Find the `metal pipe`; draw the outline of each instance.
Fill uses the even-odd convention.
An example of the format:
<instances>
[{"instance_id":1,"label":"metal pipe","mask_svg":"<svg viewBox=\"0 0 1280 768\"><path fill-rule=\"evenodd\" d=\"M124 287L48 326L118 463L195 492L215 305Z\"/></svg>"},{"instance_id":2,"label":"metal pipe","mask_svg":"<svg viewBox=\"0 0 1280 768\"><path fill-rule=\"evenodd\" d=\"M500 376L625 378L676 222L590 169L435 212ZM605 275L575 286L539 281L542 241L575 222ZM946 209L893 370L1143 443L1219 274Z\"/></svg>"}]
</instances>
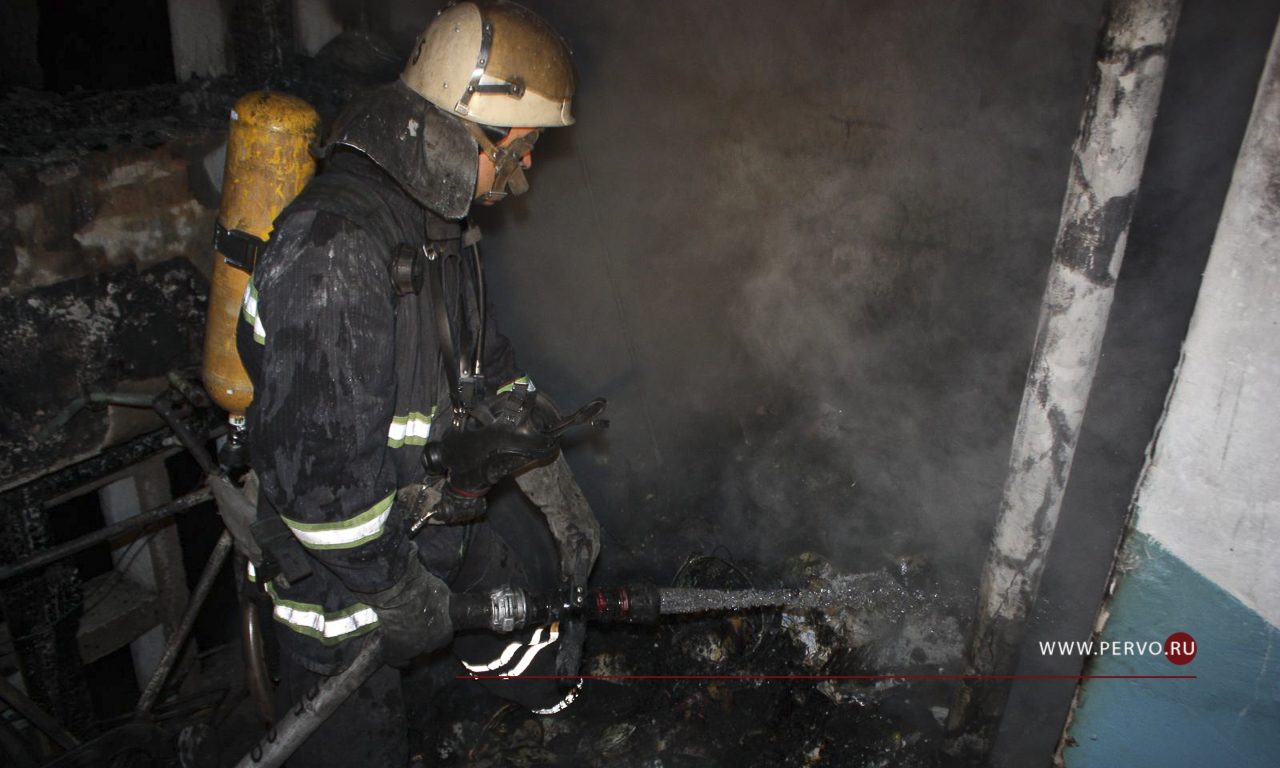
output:
<instances>
[{"instance_id":1,"label":"metal pipe","mask_svg":"<svg viewBox=\"0 0 1280 768\"><path fill-rule=\"evenodd\" d=\"M209 487L203 487L168 503L105 527L57 546L38 552L20 562L0 567L0 582L58 561L97 544L133 530L143 528L212 499L213 495Z\"/></svg>"},{"instance_id":2,"label":"metal pipe","mask_svg":"<svg viewBox=\"0 0 1280 768\"><path fill-rule=\"evenodd\" d=\"M174 410L168 400L169 393L165 392L153 399L152 406L157 414L165 421L179 441L188 451L207 475L218 476L222 474L221 469L199 439L189 430Z\"/></svg>"},{"instance_id":3,"label":"metal pipe","mask_svg":"<svg viewBox=\"0 0 1280 768\"><path fill-rule=\"evenodd\" d=\"M272 699L272 686L265 656L265 646L258 605L253 599L244 599L241 608L241 630L242 646L244 650L247 687L263 721L270 725L275 722Z\"/></svg>"},{"instance_id":4,"label":"metal pipe","mask_svg":"<svg viewBox=\"0 0 1280 768\"><path fill-rule=\"evenodd\" d=\"M156 669L141 696L135 711L139 716L148 713L157 700L169 673L177 661L194 625L196 618L209 594L216 578L232 549L233 541L230 532L224 529L207 561L179 625L168 639L165 649Z\"/></svg>"},{"instance_id":5,"label":"metal pipe","mask_svg":"<svg viewBox=\"0 0 1280 768\"><path fill-rule=\"evenodd\" d=\"M1055 530L1112 303L1180 7L1180 0L1111 0L1106 7L1097 60L1073 153L1066 194L995 530L981 580L977 620L966 661L969 675L1010 674L1016 666L1018 651ZM1008 694L1008 684L966 681L952 706L948 726L956 748L984 755L989 749Z\"/></svg>"},{"instance_id":6,"label":"metal pipe","mask_svg":"<svg viewBox=\"0 0 1280 768\"><path fill-rule=\"evenodd\" d=\"M243 491L233 483L207 450L202 442L184 423L172 407L165 393L155 398L153 407L170 428L178 440L197 462L207 476L207 482L217 502L220 516L234 537L238 548L256 565L261 565L262 553L250 529L256 518L256 504L250 501Z\"/></svg>"},{"instance_id":7,"label":"metal pipe","mask_svg":"<svg viewBox=\"0 0 1280 768\"><path fill-rule=\"evenodd\" d=\"M36 431L35 438L38 442L45 440L64 427L78 413L91 404L103 404L142 408L148 408L152 406L153 395L142 393L93 391L76 398Z\"/></svg>"},{"instance_id":8,"label":"metal pipe","mask_svg":"<svg viewBox=\"0 0 1280 768\"><path fill-rule=\"evenodd\" d=\"M237 764L237 768L277 768L353 693L375 672L382 666L382 639L379 633L373 633L350 665L343 672L315 684L290 710Z\"/></svg>"},{"instance_id":9,"label":"metal pipe","mask_svg":"<svg viewBox=\"0 0 1280 768\"><path fill-rule=\"evenodd\" d=\"M17 688L8 682L4 677L0 676L0 698L37 728L47 735L64 750L71 750L80 745L80 741L59 722L43 710Z\"/></svg>"}]
</instances>

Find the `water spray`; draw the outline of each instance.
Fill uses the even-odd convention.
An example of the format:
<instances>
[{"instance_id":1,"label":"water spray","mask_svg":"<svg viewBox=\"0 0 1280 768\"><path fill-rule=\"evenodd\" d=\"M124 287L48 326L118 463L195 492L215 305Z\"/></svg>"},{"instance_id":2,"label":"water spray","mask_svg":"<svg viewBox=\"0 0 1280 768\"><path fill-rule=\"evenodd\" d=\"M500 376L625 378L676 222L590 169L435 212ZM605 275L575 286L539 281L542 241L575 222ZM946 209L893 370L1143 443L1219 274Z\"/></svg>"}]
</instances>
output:
<instances>
[{"instance_id":1,"label":"water spray","mask_svg":"<svg viewBox=\"0 0 1280 768\"><path fill-rule=\"evenodd\" d=\"M787 607L821 610L853 607L863 602L852 590L835 588L811 589L735 589L731 590L667 587L640 583L585 591L564 590L548 595L535 595L518 588L504 587L489 593L456 594L451 597L450 614L455 630L486 629L504 634L523 627L543 625L573 617L599 623L656 623L662 616L745 610L769 607Z\"/></svg>"}]
</instances>

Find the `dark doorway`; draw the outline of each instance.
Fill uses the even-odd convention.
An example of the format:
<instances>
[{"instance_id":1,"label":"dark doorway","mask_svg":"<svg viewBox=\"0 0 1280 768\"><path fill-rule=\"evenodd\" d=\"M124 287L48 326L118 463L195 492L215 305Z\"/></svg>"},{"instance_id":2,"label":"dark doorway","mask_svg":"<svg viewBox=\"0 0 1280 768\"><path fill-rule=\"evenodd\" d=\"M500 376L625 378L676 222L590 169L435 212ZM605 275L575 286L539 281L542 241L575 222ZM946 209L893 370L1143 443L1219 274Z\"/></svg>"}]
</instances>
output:
<instances>
[{"instance_id":1,"label":"dark doorway","mask_svg":"<svg viewBox=\"0 0 1280 768\"><path fill-rule=\"evenodd\" d=\"M44 74L45 90L66 93L75 89L100 90L131 88L161 83L171 83L175 81L167 4L165 0L137 0L121 3L110 0L41 0L39 6L38 59Z\"/></svg>"}]
</instances>

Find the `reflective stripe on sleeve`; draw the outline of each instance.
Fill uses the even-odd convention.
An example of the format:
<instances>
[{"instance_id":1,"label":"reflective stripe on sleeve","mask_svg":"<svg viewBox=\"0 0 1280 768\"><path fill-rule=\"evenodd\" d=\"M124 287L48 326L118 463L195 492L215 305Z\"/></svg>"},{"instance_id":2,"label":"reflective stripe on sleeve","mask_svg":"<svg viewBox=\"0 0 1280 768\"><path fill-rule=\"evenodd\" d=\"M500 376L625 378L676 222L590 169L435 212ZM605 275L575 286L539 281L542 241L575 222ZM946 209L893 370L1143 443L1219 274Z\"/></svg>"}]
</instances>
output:
<instances>
[{"instance_id":1,"label":"reflective stripe on sleeve","mask_svg":"<svg viewBox=\"0 0 1280 768\"><path fill-rule=\"evenodd\" d=\"M253 339L260 344L265 344L265 328L259 315L258 308L258 293L251 277L246 285L245 292L242 303L242 318L253 326Z\"/></svg>"},{"instance_id":2,"label":"reflective stripe on sleeve","mask_svg":"<svg viewBox=\"0 0 1280 768\"><path fill-rule=\"evenodd\" d=\"M395 496L393 492L364 512L350 519L334 523L303 523L281 516L296 538L306 547L313 550L323 550L344 549L356 547L378 538L383 533Z\"/></svg>"},{"instance_id":3,"label":"reflective stripe on sleeve","mask_svg":"<svg viewBox=\"0 0 1280 768\"><path fill-rule=\"evenodd\" d=\"M431 425L437 409L433 406L431 414L427 415L419 412L411 412L404 416L394 416L388 431L388 447L397 448L407 445L425 445L429 436Z\"/></svg>"},{"instance_id":4,"label":"reflective stripe on sleeve","mask_svg":"<svg viewBox=\"0 0 1280 768\"><path fill-rule=\"evenodd\" d=\"M377 627L378 618L374 608L361 603L356 603L338 611L326 612L320 605L296 602L279 597L272 583L267 583L267 590L274 604L273 618L292 630L315 639L326 645L331 645L368 632Z\"/></svg>"}]
</instances>

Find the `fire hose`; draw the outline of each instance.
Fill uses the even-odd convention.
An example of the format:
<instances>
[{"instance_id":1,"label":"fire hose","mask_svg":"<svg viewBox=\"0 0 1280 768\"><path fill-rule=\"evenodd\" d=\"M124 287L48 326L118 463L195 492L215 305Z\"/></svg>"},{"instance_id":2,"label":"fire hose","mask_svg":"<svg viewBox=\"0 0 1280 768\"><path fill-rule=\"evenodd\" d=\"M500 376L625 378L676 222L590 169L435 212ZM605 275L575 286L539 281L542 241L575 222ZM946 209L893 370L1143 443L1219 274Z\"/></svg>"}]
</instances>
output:
<instances>
[{"instance_id":1,"label":"fire hose","mask_svg":"<svg viewBox=\"0 0 1280 768\"><path fill-rule=\"evenodd\" d=\"M455 630L484 629L501 633L575 617L591 621L641 623L656 622L661 614L661 589L641 584L595 591L585 595L581 590L561 590L551 595L535 596L521 589L506 587L487 593L456 593L450 597L450 618ZM364 645L353 661L344 671L313 686L263 737L237 765L241 768L272 768L280 765L356 690L383 665L381 637L375 633Z\"/></svg>"},{"instance_id":2,"label":"fire hose","mask_svg":"<svg viewBox=\"0 0 1280 768\"><path fill-rule=\"evenodd\" d=\"M655 623L664 615L704 612L714 610L741 610L769 606L830 607L846 600L841 593L788 589L760 590L719 590L657 587L649 584L633 584L587 591L565 589L549 595L533 595L521 589L506 587L487 593L461 593L450 596L450 618L456 630L481 629L504 633L572 618L603 623ZM280 765L356 690L382 666L381 639L375 632L344 671L313 686L238 764L238 768L273 768Z\"/></svg>"}]
</instances>

